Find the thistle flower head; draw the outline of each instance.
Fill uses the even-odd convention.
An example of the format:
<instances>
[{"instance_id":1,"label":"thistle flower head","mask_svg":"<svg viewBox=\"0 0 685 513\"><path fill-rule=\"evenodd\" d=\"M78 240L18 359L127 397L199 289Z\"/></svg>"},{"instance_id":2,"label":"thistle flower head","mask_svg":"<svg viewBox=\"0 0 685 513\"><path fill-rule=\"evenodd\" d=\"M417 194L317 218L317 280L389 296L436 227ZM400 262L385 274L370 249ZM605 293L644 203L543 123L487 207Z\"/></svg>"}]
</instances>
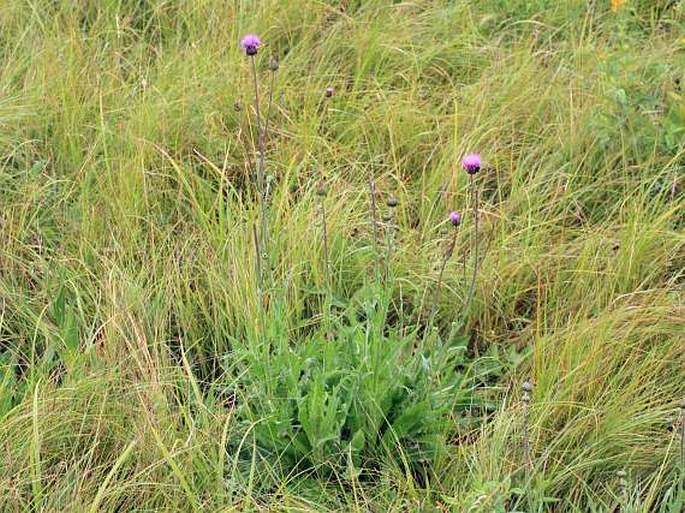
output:
<instances>
[{"instance_id":1,"label":"thistle flower head","mask_svg":"<svg viewBox=\"0 0 685 513\"><path fill-rule=\"evenodd\" d=\"M397 199L394 195L390 195L387 200L387 206L391 208L393 208L397 207L398 203L398 201Z\"/></svg>"},{"instance_id":2,"label":"thistle flower head","mask_svg":"<svg viewBox=\"0 0 685 513\"><path fill-rule=\"evenodd\" d=\"M448 218L451 224L455 227L459 226L461 222L461 216L458 212L454 211L453 211L449 213Z\"/></svg>"},{"instance_id":3,"label":"thistle flower head","mask_svg":"<svg viewBox=\"0 0 685 513\"><path fill-rule=\"evenodd\" d=\"M246 34L242 39L240 43L241 47L243 48L248 56L253 56L257 54L258 49L262 44L260 39L258 35L252 34Z\"/></svg>"},{"instance_id":4,"label":"thistle flower head","mask_svg":"<svg viewBox=\"0 0 685 513\"><path fill-rule=\"evenodd\" d=\"M465 156L462 162L462 166L467 172L467 173L472 175L477 173L481 167L481 159L480 154L472 153Z\"/></svg>"},{"instance_id":5,"label":"thistle flower head","mask_svg":"<svg viewBox=\"0 0 685 513\"><path fill-rule=\"evenodd\" d=\"M279 61L273 56L271 56L268 63L268 67L269 71L276 72L279 68Z\"/></svg>"},{"instance_id":6,"label":"thistle flower head","mask_svg":"<svg viewBox=\"0 0 685 513\"><path fill-rule=\"evenodd\" d=\"M325 96L326 98L330 98L332 97L334 93L334 89L332 86L328 86L325 90Z\"/></svg>"}]
</instances>

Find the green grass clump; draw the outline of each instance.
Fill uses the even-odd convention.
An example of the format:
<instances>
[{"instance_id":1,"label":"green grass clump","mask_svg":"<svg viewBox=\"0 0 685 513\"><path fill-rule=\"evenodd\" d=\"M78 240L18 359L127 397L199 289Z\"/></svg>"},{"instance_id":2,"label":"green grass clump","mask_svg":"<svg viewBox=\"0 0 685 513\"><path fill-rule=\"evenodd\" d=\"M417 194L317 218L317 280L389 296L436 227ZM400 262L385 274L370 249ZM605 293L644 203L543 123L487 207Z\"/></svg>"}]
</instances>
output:
<instances>
[{"instance_id":1,"label":"green grass clump","mask_svg":"<svg viewBox=\"0 0 685 513\"><path fill-rule=\"evenodd\" d=\"M685 11L679 2L627 0L614 13L605 1L356 2L221 2L5 0L0 7L0 477L0 511L618 511L680 511L685 500L680 433L685 395L685 207L685 112L683 64ZM251 64L237 44L244 33L257 32L265 43L255 61L264 80L270 54L278 58L270 126L265 142L269 244L267 260L254 249L261 213L254 182L258 167ZM470 300L473 220L469 181L459 162L471 150L484 155L479 184L479 271ZM369 178L376 190L377 226L370 219ZM445 220L450 209L465 216L457 232ZM534 387L529 405L521 400L521 384L528 378ZM441 274L441 262L454 239L454 253ZM399 199L390 216L385 203L391 194ZM322 210L326 216L326 251L322 242ZM328 195L317 195L317 181L324 180ZM527 466L523 438L531 450Z\"/></svg>"}]
</instances>

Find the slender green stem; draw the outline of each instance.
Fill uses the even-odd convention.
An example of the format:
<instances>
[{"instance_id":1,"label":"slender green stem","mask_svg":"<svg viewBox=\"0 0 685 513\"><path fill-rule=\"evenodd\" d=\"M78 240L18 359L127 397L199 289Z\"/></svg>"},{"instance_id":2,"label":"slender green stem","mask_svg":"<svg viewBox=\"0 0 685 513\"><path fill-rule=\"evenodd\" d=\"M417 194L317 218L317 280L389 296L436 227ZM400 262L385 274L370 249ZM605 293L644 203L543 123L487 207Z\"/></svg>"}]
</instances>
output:
<instances>
[{"instance_id":1,"label":"slender green stem","mask_svg":"<svg viewBox=\"0 0 685 513\"><path fill-rule=\"evenodd\" d=\"M265 125L264 132L265 138L268 137L273 101L274 81L275 73L273 70L270 74L270 78L268 96L268 100L267 111L265 119Z\"/></svg>"},{"instance_id":2,"label":"slender green stem","mask_svg":"<svg viewBox=\"0 0 685 513\"><path fill-rule=\"evenodd\" d=\"M392 251L394 236L394 222L393 224L394 217L391 210L389 219L387 223L386 232L386 251L384 271L384 281L387 288L389 281L390 277L391 261Z\"/></svg>"},{"instance_id":3,"label":"slender green stem","mask_svg":"<svg viewBox=\"0 0 685 513\"><path fill-rule=\"evenodd\" d=\"M261 264L261 251L259 238L257 230L256 225L253 225L253 236L256 255L255 271L257 276L257 290L261 302L261 296L263 289L263 282Z\"/></svg>"},{"instance_id":4,"label":"slender green stem","mask_svg":"<svg viewBox=\"0 0 685 513\"><path fill-rule=\"evenodd\" d=\"M523 393L522 397L523 407L523 441L524 461L527 479L529 482L532 474L532 462L530 442L530 408L532 385L529 381L525 381L522 387Z\"/></svg>"},{"instance_id":5,"label":"slender green stem","mask_svg":"<svg viewBox=\"0 0 685 513\"><path fill-rule=\"evenodd\" d=\"M327 217L325 206L325 195L319 195L321 220L322 224L322 231L321 231L323 255L324 279L325 297L322 312L326 338L329 339L329 327L330 301L331 291L330 264L328 242Z\"/></svg>"},{"instance_id":6,"label":"slender green stem","mask_svg":"<svg viewBox=\"0 0 685 513\"><path fill-rule=\"evenodd\" d=\"M437 285L433 295L428 325L426 331L427 334L432 327L437 309L444 273L448 262L453 254L457 238L457 230L456 226L453 230L453 235L449 245L442 259L438 277Z\"/></svg>"},{"instance_id":7,"label":"slender green stem","mask_svg":"<svg viewBox=\"0 0 685 513\"><path fill-rule=\"evenodd\" d=\"M320 202L322 225L322 239L324 258L324 273L325 285L327 289L330 287L330 264L328 247L327 224L327 219L324 199L325 198L321 197L321 204Z\"/></svg>"},{"instance_id":8,"label":"slender green stem","mask_svg":"<svg viewBox=\"0 0 685 513\"><path fill-rule=\"evenodd\" d=\"M256 257L257 291L259 317L259 328L262 337L265 337L265 331L266 323L265 319L266 297L264 287L264 282L261 261L261 251L259 237L257 228L255 224L252 225Z\"/></svg>"},{"instance_id":9,"label":"slender green stem","mask_svg":"<svg viewBox=\"0 0 685 513\"><path fill-rule=\"evenodd\" d=\"M252 65L253 77L255 96L255 109L258 134L258 150L259 154L258 171L258 182L260 201L261 245L262 257L268 265L269 259L268 234L267 227L267 212L265 182L265 142L264 131L262 127L261 111L259 105L259 95L258 78L255 57L251 57Z\"/></svg>"},{"instance_id":10,"label":"slender green stem","mask_svg":"<svg viewBox=\"0 0 685 513\"><path fill-rule=\"evenodd\" d=\"M268 138L271 116L273 102L274 80L275 75L275 71L271 71L270 76L269 88L268 95L268 102L267 111L265 119L264 132L264 141ZM265 184L264 199L264 203L268 206L269 194L269 183L267 180Z\"/></svg>"},{"instance_id":11,"label":"slender green stem","mask_svg":"<svg viewBox=\"0 0 685 513\"><path fill-rule=\"evenodd\" d=\"M371 171L370 169L368 177L368 183L370 198L370 205L373 234L375 269L376 278L378 278L380 262L379 261L379 236L377 212L375 182L372 169Z\"/></svg>"},{"instance_id":12,"label":"slender green stem","mask_svg":"<svg viewBox=\"0 0 685 513\"><path fill-rule=\"evenodd\" d=\"M479 211L478 200L478 193L475 181L475 175L470 175L470 184L473 209L473 219L474 225L472 237L473 267L471 281L466 302L466 312L470 310L475 292L479 261L479 250L478 227L478 215Z\"/></svg>"}]
</instances>

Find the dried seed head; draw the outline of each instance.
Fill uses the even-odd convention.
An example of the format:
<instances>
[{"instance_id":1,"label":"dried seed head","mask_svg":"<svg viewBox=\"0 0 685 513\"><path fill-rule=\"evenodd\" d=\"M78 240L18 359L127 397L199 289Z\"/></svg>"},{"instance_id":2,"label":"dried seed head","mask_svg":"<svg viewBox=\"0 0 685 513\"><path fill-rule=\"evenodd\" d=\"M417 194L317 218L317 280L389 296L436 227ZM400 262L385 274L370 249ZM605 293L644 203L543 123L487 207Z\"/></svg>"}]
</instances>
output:
<instances>
[{"instance_id":1,"label":"dried seed head","mask_svg":"<svg viewBox=\"0 0 685 513\"><path fill-rule=\"evenodd\" d=\"M388 222L391 221L393 216L392 215L390 212L387 212L383 214L383 220L384 222Z\"/></svg>"},{"instance_id":2,"label":"dried seed head","mask_svg":"<svg viewBox=\"0 0 685 513\"><path fill-rule=\"evenodd\" d=\"M271 56L268 63L268 69L273 72L277 71L279 68L279 61L273 56Z\"/></svg>"},{"instance_id":3,"label":"dried seed head","mask_svg":"<svg viewBox=\"0 0 685 513\"><path fill-rule=\"evenodd\" d=\"M394 195L390 195L387 200L387 206L391 208L393 208L397 207L398 203L398 201L397 199Z\"/></svg>"},{"instance_id":4,"label":"dried seed head","mask_svg":"<svg viewBox=\"0 0 685 513\"><path fill-rule=\"evenodd\" d=\"M238 112L242 110L242 104L241 100L237 99L233 104L233 107L234 111Z\"/></svg>"},{"instance_id":5,"label":"dried seed head","mask_svg":"<svg viewBox=\"0 0 685 513\"><path fill-rule=\"evenodd\" d=\"M531 393L533 388L531 383L529 382L531 381L526 380L522 385L522 389L524 393Z\"/></svg>"}]
</instances>

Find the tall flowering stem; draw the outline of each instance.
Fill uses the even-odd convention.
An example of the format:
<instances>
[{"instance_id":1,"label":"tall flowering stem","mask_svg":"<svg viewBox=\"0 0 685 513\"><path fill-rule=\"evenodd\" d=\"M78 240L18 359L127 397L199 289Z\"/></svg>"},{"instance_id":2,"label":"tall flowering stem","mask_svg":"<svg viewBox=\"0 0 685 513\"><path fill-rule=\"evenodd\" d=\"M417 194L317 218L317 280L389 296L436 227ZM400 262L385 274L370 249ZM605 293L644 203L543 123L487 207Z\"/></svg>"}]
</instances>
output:
<instances>
[{"instance_id":1,"label":"tall flowering stem","mask_svg":"<svg viewBox=\"0 0 685 513\"><path fill-rule=\"evenodd\" d=\"M279 69L280 65L277 59L272 56L269 61L268 68L270 72L270 76L268 96L268 102L265 125L265 135L268 135L269 128L273 101L274 82L275 76L275 72Z\"/></svg>"},{"instance_id":2,"label":"tall flowering stem","mask_svg":"<svg viewBox=\"0 0 685 513\"><path fill-rule=\"evenodd\" d=\"M251 60L255 98L255 102L254 100L258 137L258 150L259 156L257 174L258 172L258 185L260 200L260 236L262 257L267 264L269 263L269 254L266 195L265 174L265 135L262 123L262 119L259 100L259 89L257 69L255 58L262 43L259 37L253 34L248 34L241 41L241 45Z\"/></svg>"},{"instance_id":3,"label":"tall flowering stem","mask_svg":"<svg viewBox=\"0 0 685 513\"><path fill-rule=\"evenodd\" d=\"M376 278L378 278L379 268L379 239L378 218L376 200L376 188L372 169L371 171L370 169L368 177L368 183L370 199L370 209L373 232L374 251L375 261L375 268Z\"/></svg>"},{"instance_id":4,"label":"tall flowering stem","mask_svg":"<svg viewBox=\"0 0 685 513\"><path fill-rule=\"evenodd\" d=\"M386 251L384 265L384 282L387 286L390 280L391 262L392 250L394 239L394 232L395 228L394 221L394 212L398 204L397 198L392 194L387 200L386 204L389 209L384 218L386 225Z\"/></svg>"},{"instance_id":5,"label":"tall flowering stem","mask_svg":"<svg viewBox=\"0 0 685 513\"><path fill-rule=\"evenodd\" d=\"M330 321L331 287L330 266L328 243L327 214L326 215L325 201L328 190L326 185L323 181L319 181L316 188L316 193L319 199L319 205L321 221L321 233L323 256L324 280L324 285L325 291L322 308L322 312L324 331L326 340L331 340Z\"/></svg>"},{"instance_id":6,"label":"tall flowering stem","mask_svg":"<svg viewBox=\"0 0 685 513\"><path fill-rule=\"evenodd\" d=\"M470 179L471 199L473 211L473 220L474 224L472 244L472 249L474 257L472 276L466 303L466 310L469 311L475 292L476 282L478 270L479 260L478 219L479 208L478 201L478 192L475 180L475 175L481 170L481 159L479 154L469 154L462 160L462 166L469 175Z\"/></svg>"},{"instance_id":7,"label":"tall flowering stem","mask_svg":"<svg viewBox=\"0 0 685 513\"><path fill-rule=\"evenodd\" d=\"M322 242L324 257L324 276L327 293L330 293L330 288L331 284L330 279L330 265L328 245L327 225L327 221L325 205L325 201L328 191L328 187L325 180L323 168L319 168L319 181L316 187L316 193L319 198L319 207L321 215L322 225ZM328 87L325 92L325 97L328 101L333 95L333 87ZM328 107L327 104L324 113L324 127L327 120Z\"/></svg>"},{"instance_id":8,"label":"tall flowering stem","mask_svg":"<svg viewBox=\"0 0 685 513\"><path fill-rule=\"evenodd\" d=\"M328 291L330 287L330 265L328 245L327 223L327 219L325 205L325 199L327 195L328 189L322 178L317 184L316 189L316 193L319 199L319 208L322 225L322 230L321 235L322 239L323 259L324 275L325 287Z\"/></svg>"},{"instance_id":9,"label":"tall flowering stem","mask_svg":"<svg viewBox=\"0 0 685 513\"><path fill-rule=\"evenodd\" d=\"M323 167L319 169L319 180L316 186L316 194L319 200L319 208L321 220L321 232L323 256L324 286L325 290L324 303L322 306L322 312L325 335L327 340L331 340L330 323L331 289L331 273L328 242L327 216L326 211L325 201L328 191L328 187L325 180ZM330 99L333 95L333 91L331 87L326 90L325 98ZM327 118L324 114L324 126ZM327 106L324 113L329 111Z\"/></svg>"},{"instance_id":10,"label":"tall flowering stem","mask_svg":"<svg viewBox=\"0 0 685 513\"><path fill-rule=\"evenodd\" d=\"M335 90L332 86L328 86L324 91L324 103L322 119L320 129L321 135L325 137L329 131L330 105L335 92Z\"/></svg>"},{"instance_id":11,"label":"tall flowering stem","mask_svg":"<svg viewBox=\"0 0 685 513\"><path fill-rule=\"evenodd\" d=\"M260 243L257 228L254 223L252 227L254 244L256 255L255 265L256 269L258 288L257 286L258 308L260 313L259 318L259 327L263 337L265 334L265 326L264 311L266 307L266 302L267 300L263 288L263 276L261 264L261 256Z\"/></svg>"},{"instance_id":12,"label":"tall flowering stem","mask_svg":"<svg viewBox=\"0 0 685 513\"><path fill-rule=\"evenodd\" d=\"M256 256L255 267L255 271L257 275L257 280L260 288L259 291L261 293L262 278L261 259L261 251L259 237L257 231L256 225L253 225L253 239L255 250Z\"/></svg>"},{"instance_id":13,"label":"tall flowering stem","mask_svg":"<svg viewBox=\"0 0 685 513\"><path fill-rule=\"evenodd\" d=\"M452 237L448 247L443 256L440 267L437 284L436 288L433 295L430 312L428 326L426 330L426 333L430 332L437 309L444 273L448 262L453 254L457 239L457 229L461 222L461 215L455 211L449 213L448 219L454 229Z\"/></svg>"},{"instance_id":14,"label":"tall flowering stem","mask_svg":"<svg viewBox=\"0 0 685 513\"><path fill-rule=\"evenodd\" d=\"M255 107L258 136L258 150L259 154L258 171L258 183L260 199L261 236L263 255L264 259L268 262L268 243L267 220L266 194L265 173L265 139L261 121L261 114L259 104L259 94L257 72L255 59L252 57L252 66L254 83L255 97Z\"/></svg>"},{"instance_id":15,"label":"tall flowering stem","mask_svg":"<svg viewBox=\"0 0 685 513\"><path fill-rule=\"evenodd\" d=\"M269 61L268 68L270 72L268 95L268 102L264 130L264 139L268 138L270 124L273 100L275 72L280 68L279 62L272 56ZM269 182L265 183L264 202L268 205L269 195Z\"/></svg>"},{"instance_id":16,"label":"tall flowering stem","mask_svg":"<svg viewBox=\"0 0 685 513\"><path fill-rule=\"evenodd\" d=\"M478 200L479 200L477 187L475 181L475 175L472 175L470 180L471 182L473 213L473 221L474 225L473 234L473 250L474 258L472 275L467 304L470 306L474 296L475 292L479 261L479 234L478 230L479 226L478 224L479 220L478 212L479 212Z\"/></svg>"},{"instance_id":17,"label":"tall flowering stem","mask_svg":"<svg viewBox=\"0 0 685 513\"><path fill-rule=\"evenodd\" d=\"M530 405L532 392L533 388L531 382L527 380L522 384L523 420L523 441L524 463L525 465L527 478L530 480L533 465L532 464L530 436Z\"/></svg>"}]
</instances>

